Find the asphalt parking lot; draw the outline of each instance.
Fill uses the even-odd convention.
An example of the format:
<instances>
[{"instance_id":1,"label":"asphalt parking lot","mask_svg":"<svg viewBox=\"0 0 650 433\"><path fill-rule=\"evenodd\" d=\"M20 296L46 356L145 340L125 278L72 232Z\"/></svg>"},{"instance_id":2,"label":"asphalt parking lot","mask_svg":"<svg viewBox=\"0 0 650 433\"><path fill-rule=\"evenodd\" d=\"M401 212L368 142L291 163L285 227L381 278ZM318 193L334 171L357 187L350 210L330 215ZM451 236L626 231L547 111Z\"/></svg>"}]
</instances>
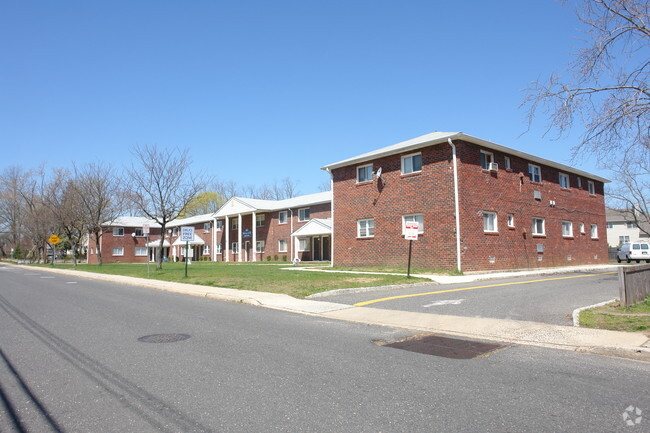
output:
<instances>
[{"instance_id":1,"label":"asphalt parking lot","mask_svg":"<svg viewBox=\"0 0 650 433\"><path fill-rule=\"evenodd\" d=\"M406 288L377 290L359 293L334 295L318 298L323 301L366 306L396 310L463 316L518 320L572 326L572 313L574 309L618 298L618 278L616 272L605 271L603 272L581 272L553 275L478 281L470 283L441 285L437 284L415 286Z\"/></svg>"}]
</instances>

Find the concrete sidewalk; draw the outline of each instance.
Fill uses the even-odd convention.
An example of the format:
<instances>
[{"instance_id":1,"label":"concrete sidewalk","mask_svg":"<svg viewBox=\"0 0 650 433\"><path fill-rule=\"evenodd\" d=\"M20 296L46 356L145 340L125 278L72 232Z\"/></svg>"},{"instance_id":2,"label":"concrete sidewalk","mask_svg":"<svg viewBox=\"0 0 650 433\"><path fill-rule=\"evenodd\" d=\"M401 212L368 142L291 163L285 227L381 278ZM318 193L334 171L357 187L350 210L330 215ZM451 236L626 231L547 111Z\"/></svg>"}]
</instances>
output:
<instances>
[{"instance_id":1,"label":"concrete sidewalk","mask_svg":"<svg viewBox=\"0 0 650 433\"><path fill-rule=\"evenodd\" d=\"M609 355L650 362L650 340L642 333L632 333L554 325L533 322L453 316L381 309L294 298L289 295L221 288L122 276L49 268L39 268L29 267L29 271L42 271L84 278L130 285L171 292L258 306L296 313L352 322L406 329L419 332L438 333L477 339Z\"/></svg>"}]
</instances>

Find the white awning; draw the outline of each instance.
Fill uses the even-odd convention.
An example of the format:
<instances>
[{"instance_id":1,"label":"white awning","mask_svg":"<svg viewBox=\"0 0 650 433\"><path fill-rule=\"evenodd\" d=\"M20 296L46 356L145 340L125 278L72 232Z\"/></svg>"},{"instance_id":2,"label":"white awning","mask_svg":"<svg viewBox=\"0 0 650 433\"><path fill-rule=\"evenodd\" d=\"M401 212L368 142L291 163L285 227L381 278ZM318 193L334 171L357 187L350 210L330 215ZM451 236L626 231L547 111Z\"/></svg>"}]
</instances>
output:
<instances>
[{"instance_id":1,"label":"white awning","mask_svg":"<svg viewBox=\"0 0 650 433\"><path fill-rule=\"evenodd\" d=\"M146 245L146 247L153 248L155 248L159 246L160 244L160 239L159 239L148 242ZM168 240L166 238L163 243L163 247L167 248L170 247L170 244Z\"/></svg>"},{"instance_id":2,"label":"white awning","mask_svg":"<svg viewBox=\"0 0 650 433\"><path fill-rule=\"evenodd\" d=\"M189 245L204 245L205 241L201 238L195 234L193 240L189 242ZM180 236L175 242L174 240L173 246L183 246L187 244L187 242L183 241L182 242Z\"/></svg>"},{"instance_id":3,"label":"white awning","mask_svg":"<svg viewBox=\"0 0 650 433\"><path fill-rule=\"evenodd\" d=\"M304 237L311 236L330 235L332 232L332 219L317 219L312 219L293 233L292 234L293 237L297 236Z\"/></svg>"}]
</instances>

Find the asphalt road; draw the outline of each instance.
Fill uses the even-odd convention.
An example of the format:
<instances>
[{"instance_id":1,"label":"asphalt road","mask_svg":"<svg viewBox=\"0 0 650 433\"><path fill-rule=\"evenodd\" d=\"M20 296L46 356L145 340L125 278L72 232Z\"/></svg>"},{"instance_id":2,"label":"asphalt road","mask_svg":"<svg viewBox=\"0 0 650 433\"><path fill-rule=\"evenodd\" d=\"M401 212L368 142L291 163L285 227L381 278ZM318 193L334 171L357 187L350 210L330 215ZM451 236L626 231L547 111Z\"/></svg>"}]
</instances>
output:
<instances>
[{"instance_id":1,"label":"asphalt road","mask_svg":"<svg viewBox=\"0 0 650 433\"><path fill-rule=\"evenodd\" d=\"M476 317L483 317L529 321L572 326L572 313L574 309L618 298L618 278L616 273L572 273L566 274L478 281L471 283L438 285L434 284L395 289L374 290L361 293L334 295L314 299L347 304L363 304L376 308Z\"/></svg>"},{"instance_id":2,"label":"asphalt road","mask_svg":"<svg viewBox=\"0 0 650 433\"><path fill-rule=\"evenodd\" d=\"M594 355L519 346L508 347L480 359L456 360L379 346L373 340L391 341L409 334L402 330L331 321L256 307L0 266L0 432L325 432L558 432L650 431L650 405L648 364ZM172 343L145 343L137 340L145 335L160 334L184 334L190 338ZM637 407L643 412L639 424L628 428L622 415L629 406Z\"/></svg>"}]
</instances>

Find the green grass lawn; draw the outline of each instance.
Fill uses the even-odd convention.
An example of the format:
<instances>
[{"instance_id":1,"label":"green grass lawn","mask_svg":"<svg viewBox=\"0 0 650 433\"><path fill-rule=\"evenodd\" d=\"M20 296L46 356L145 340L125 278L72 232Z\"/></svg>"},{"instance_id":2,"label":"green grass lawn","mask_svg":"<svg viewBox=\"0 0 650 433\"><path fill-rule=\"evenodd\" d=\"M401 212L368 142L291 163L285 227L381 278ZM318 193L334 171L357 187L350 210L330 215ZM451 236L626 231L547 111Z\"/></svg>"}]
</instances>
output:
<instances>
[{"instance_id":1,"label":"green grass lawn","mask_svg":"<svg viewBox=\"0 0 650 433\"><path fill-rule=\"evenodd\" d=\"M254 263L194 262L188 266L188 278L185 277L185 263L164 263L162 270L157 270L154 263L150 266L151 278L160 280L219 287L287 294L300 298L312 294L336 289L391 285L410 284L429 281L417 278L406 278L406 276L382 275L350 274L300 271L296 270L285 270L281 268L291 268L292 264L270 264L262 262ZM101 265L78 264L75 270L147 278L147 264L126 264L110 263ZM55 268L74 268L70 264L56 264Z\"/></svg>"},{"instance_id":2,"label":"green grass lawn","mask_svg":"<svg viewBox=\"0 0 650 433\"><path fill-rule=\"evenodd\" d=\"M650 295L645 300L630 307L622 307L618 301L607 305L582 311L579 318L580 326L595 328L625 331L639 331L643 332L650 337Z\"/></svg>"}]
</instances>

